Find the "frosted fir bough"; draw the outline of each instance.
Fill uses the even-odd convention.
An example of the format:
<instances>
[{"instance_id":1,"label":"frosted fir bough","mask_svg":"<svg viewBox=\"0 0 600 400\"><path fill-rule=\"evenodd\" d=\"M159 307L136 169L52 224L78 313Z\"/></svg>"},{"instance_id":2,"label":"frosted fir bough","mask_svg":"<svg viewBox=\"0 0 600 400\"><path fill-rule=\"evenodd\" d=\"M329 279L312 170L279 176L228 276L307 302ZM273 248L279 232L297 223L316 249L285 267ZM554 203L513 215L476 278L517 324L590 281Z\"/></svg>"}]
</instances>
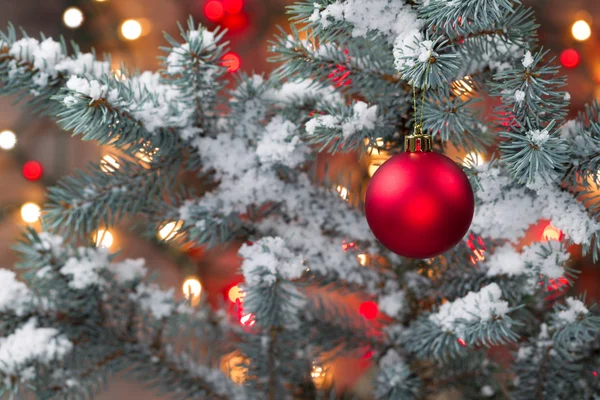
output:
<instances>
[{"instance_id":1,"label":"frosted fir bough","mask_svg":"<svg viewBox=\"0 0 600 400\"><path fill-rule=\"evenodd\" d=\"M598 368L600 319L596 307L572 289L578 277L567 246L574 243L596 256L599 248L597 189L600 107L593 103L574 121L565 121L569 99L560 70L538 45L532 10L508 0L394 1L316 0L291 5L292 27L270 43L277 69L272 75L229 75L221 60L228 48L221 32L190 23L178 39L168 36L160 72L111 72L110 62L47 38L20 37L12 27L0 39L0 85L3 94L26 95L35 111L51 116L66 130L112 148L120 168L96 165L63 179L49 189L43 216L44 233L27 232L17 247L21 257L19 274L0 269L0 371L3 394L29 393L40 398L87 398L100 389L96 383L120 372L178 398L242 399L343 398L349 389L312 379L313 366L341 357L358 358L374 367L370 390L374 399L421 399L455 391L460 397L521 399L590 398L600 390L592 372ZM395 154L414 128L413 87L418 97L424 94L423 129L433 135L436 149L443 152L449 143L466 152L484 152L500 134L503 139L492 163L464 166L476 191L477 210L469 235L450 252L428 260L405 260L383 249L370 233L362 212L345 201L334 188L346 184L338 179L321 182L314 176L324 152L364 153L365 147ZM203 300L195 307L178 300L174 289L161 287L149 277L144 259L123 260L89 242L93 233L134 219L150 238L164 228L167 245L211 246L239 242L242 297L233 310L214 309ZM541 220L550 221L563 235L562 241L522 243L531 227ZM482 116L475 105L487 92L501 100L494 122ZM240 358L244 381L236 384L220 366L233 356ZM373 321L345 303L347 294L378 310ZM360 190L348 184L351 199L360 199Z\"/></svg>"}]
</instances>

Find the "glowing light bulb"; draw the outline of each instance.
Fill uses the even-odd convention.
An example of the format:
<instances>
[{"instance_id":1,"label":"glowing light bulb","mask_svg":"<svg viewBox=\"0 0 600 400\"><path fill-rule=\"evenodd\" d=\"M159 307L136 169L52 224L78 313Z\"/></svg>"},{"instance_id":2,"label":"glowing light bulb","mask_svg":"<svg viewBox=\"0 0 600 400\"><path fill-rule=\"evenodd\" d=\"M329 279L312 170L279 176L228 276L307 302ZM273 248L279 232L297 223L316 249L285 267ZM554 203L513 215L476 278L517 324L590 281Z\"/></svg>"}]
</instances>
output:
<instances>
[{"instance_id":1,"label":"glowing light bulb","mask_svg":"<svg viewBox=\"0 0 600 400\"><path fill-rule=\"evenodd\" d=\"M40 216L40 210L41 212L40 206L32 202L24 203L20 209L21 217L25 223L34 223L39 220Z\"/></svg>"},{"instance_id":2,"label":"glowing light bulb","mask_svg":"<svg viewBox=\"0 0 600 400\"><path fill-rule=\"evenodd\" d=\"M466 155L463 159L463 165L467 166L469 165L480 166L485 162L484 157L480 154L476 152L471 152Z\"/></svg>"},{"instance_id":3,"label":"glowing light bulb","mask_svg":"<svg viewBox=\"0 0 600 400\"><path fill-rule=\"evenodd\" d=\"M360 306L359 311L362 316L367 320L371 320L377 317L378 311L378 304L372 301L364 301Z\"/></svg>"},{"instance_id":4,"label":"glowing light bulb","mask_svg":"<svg viewBox=\"0 0 600 400\"><path fill-rule=\"evenodd\" d=\"M316 388L322 388L324 385L327 374L327 370L321 365L316 362L313 362L312 365L311 373L311 377Z\"/></svg>"},{"instance_id":5,"label":"glowing light bulb","mask_svg":"<svg viewBox=\"0 0 600 400\"><path fill-rule=\"evenodd\" d=\"M256 322L254 318L254 314L250 313L246 314L241 314L239 320L242 325L250 327L254 325Z\"/></svg>"},{"instance_id":6,"label":"glowing light bulb","mask_svg":"<svg viewBox=\"0 0 600 400\"><path fill-rule=\"evenodd\" d=\"M33 161L28 161L24 164L22 169L22 173L25 178L30 181L34 181L38 180L42 177L43 173L43 168L41 164L37 161L31 160Z\"/></svg>"},{"instance_id":7,"label":"glowing light bulb","mask_svg":"<svg viewBox=\"0 0 600 400\"><path fill-rule=\"evenodd\" d=\"M0 133L0 149L7 150L12 150L15 146L17 142L17 138L14 132L13 132L9 130L5 130L1 132Z\"/></svg>"},{"instance_id":8,"label":"glowing light bulb","mask_svg":"<svg viewBox=\"0 0 600 400\"><path fill-rule=\"evenodd\" d=\"M211 0L206 3L204 8L204 12L207 18L211 21L218 21L224 17L225 11L223 5L220 1L215 0Z\"/></svg>"},{"instance_id":9,"label":"glowing light bulb","mask_svg":"<svg viewBox=\"0 0 600 400\"><path fill-rule=\"evenodd\" d=\"M580 56L578 52L574 49L565 49L560 55L560 60L562 65L567 68L574 68L579 64L580 60Z\"/></svg>"},{"instance_id":10,"label":"glowing light bulb","mask_svg":"<svg viewBox=\"0 0 600 400\"><path fill-rule=\"evenodd\" d=\"M142 32L142 25L136 20L132 19L128 19L122 23L121 28L121 32L124 38L128 40L136 40L141 36Z\"/></svg>"},{"instance_id":11,"label":"glowing light bulb","mask_svg":"<svg viewBox=\"0 0 600 400\"><path fill-rule=\"evenodd\" d=\"M559 229L550 223L544 228L544 230L542 236L543 241L548 241L553 240L560 241L562 238L563 232Z\"/></svg>"},{"instance_id":12,"label":"glowing light bulb","mask_svg":"<svg viewBox=\"0 0 600 400\"><path fill-rule=\"evenodd\" d=\"M175 222L174 221L166 224L159 230L158 235L161 240L163 240L167 241L173 239L178 233L180 229L183 224L183 221L179 221Z\"/></svg>"},{"instance_id":13,"label":"glowing light bulb","mask_svg":"<svg viewBox=\"0 0 600 400\"><path fill-rule=\"evenodd\" d=\"M368 258L367 254L358 254L357 257L359 261L359 263L363 266L365 266L367 264Z\"/></svg>"},{"instance_id":14,"label":"glowing light bulb","mask_svg":"<svg viewBox=\"0 0 600 400\"><path fill-rule=\"evenodd\" d=\"M100 163L100 167L103 172L110 173L120 168L120 165L117 159L111 155L106 155L101 159Z\"/></svg>"},{"instance_id":15,"label":"glowing light bulb","mask_svg":"<svg viewBox=\"0 0 600 400\"><path fill-rule=\"evenodd\" d=\"M79 27L83 24L84 18L84 14L79 8L75 7L70 7L64 11L63 16L63 21L65 25L69 28L74 29Z\"/></svg>"},{"instance_id":16,"label":"glowing light bulb","mask_svg":"<svg viewBox=\"0 0 600 400\"><path fill-rule=\"evenodd\" d=\"M241 60L240 58L237 54L230 52L226 54L223 57L222 65L226 67L228 72L235 72L240 69L241 64Z\"/></svg>"},{"instance_id":17,"label":"glowing light bulb","mask_svg":"<svg viewBox=\"0 0 600 400\"><path fill-rule=\"evenodd\" d=\"M381 162L376 162L378 163L371 163L369 166L368 172L370 177L372 177L382 164Z\"/></svg>"},{"instance_id":18,"label":"glowing light bulb","mask_svg":"<svg viewBox=\"0 0 600 400\"><path fill-rule=\"evenodd\" d=\"M242 301L245 295L245 294L242 290L238 285L231 287L228 292L228 296L229 300L233 303L236 303L238 299L239 300Z\"/></svg>"},{"instance_id":19,"label":"glowing light bulb","mask_svg":"<svg viewBox=\"0 0 600 400\"><path fill-rule=\"evenodd\" d=\"M574 38L579 41L584 41L590 38L591 34L591 27L586 21L582 20L577 20L572 26L571 32Z\"/></svg>"},{"instance_id":20,"label":"glowing light bulb","mask_svg":"<svg viewBox=\"0 0 600 400\"><path fill-rule=\"evenodd\" d=\"M348 200L348 189L342 186L338 185L336 188L336 189L340 195L341 198L345 200Z\"/></svg>"},{"instance_id":21,"label":"glowing light bulb","mask_svg":"<svg viewBox=\"0 0 600 400\"><path fill-rule=\"evenodd\" d=\"M465 340L461 338L458 338L457 341L462 347L466 347L467 345Z\"/></svg>"},{"instance_id":22,"label":"glowing light bulb","mask_svg":"<svg viewBox=\"0 0 600 400\"><path fill-rule=\"evenodd\" d=\"M235 383L240 385L244 383L246 379L247 373L247 359L242 356L238 352L234 352L227 355L223 356L220 363L221 371L227 376Z\"/></svg>"},{"instance_id":23,"label":"glowing light bulb","mask_svg":"<svg viewBox=\"0 0 600 400\"><path fill-rule=\"evenodd\" d=\"M186 299L191 302L192 306L196 306L199 303L202 290L202 286L199 280L194 277L192 277L185 280L182 287L183 293Z\"/></svg>"},{"instance_id":24,"label":"glowing light bulb","mask_svg":"<svg viewBox=\"0 0 600 400\"><path fill-rule=\"evenodd\" d=\"M109 248L113 245L114 241L114 237L113 237L112 233L107 230L101 229L99 229L95 235L95 239L96 247Z\"/></svg>"}]
</instances>

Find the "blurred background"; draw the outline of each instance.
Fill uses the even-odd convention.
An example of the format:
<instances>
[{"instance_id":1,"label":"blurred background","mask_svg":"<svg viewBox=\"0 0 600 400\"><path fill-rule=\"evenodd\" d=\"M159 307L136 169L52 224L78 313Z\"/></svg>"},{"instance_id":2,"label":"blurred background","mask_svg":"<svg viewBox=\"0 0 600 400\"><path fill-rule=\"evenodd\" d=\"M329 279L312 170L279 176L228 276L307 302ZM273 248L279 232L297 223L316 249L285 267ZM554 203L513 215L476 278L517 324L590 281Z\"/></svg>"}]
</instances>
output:
<instances>
[{"instance_id":1,"label":"blurred background","mask_svg":"<svg viewBox=\"0 0 600 400\"><path fill-rule=\"evenodd\" d=\"M227 28L231 50L223 60L231 72L268 72L274 68L268 61L267 41L275 34L277 25L288 28L285 8L292 0L0 0L0 26L6 27L9 22L35 36L40 32L56 38L61 35L77 42L84 52L94 48L98 54L111 53L115 72L123 62L132 70L158 70L159 46L166 44L163 32L180 39L177 22L185 23L189 16L212 29L219 25ZM44 203L45 187L89 163L111 162L109 150L71 137L47 118L31 115L31 111L14 104L14 98L0 97L0 258L3 268L11 268L17 260L10 248L26 225L38 227L39 205ZM201 297L213 305L235 303L239 283L237 249L240 245L235 243L215 249L190 248L182 249L147 241L118 227L98 235L100 244L113 250L122 249L122 257L145 257L149 265L160 273L159 283L165 287L177 287L180 296L189 295L195 302ZM541 44L559 59L568 78L572 104L570 117L574 117L588 103L600 97L600 5L597 0L523 0L536 9ZM333 365L316 367L312 376L319 382L331 381L360 393L368 385L370 364L367 356L361 360L343 360ZM352 200L354 186L363 184L387 155L373 155L359 161L356 154L346 154L327 159L331 176L352 172L349 187L337 186L342 197ZM580 248L572 247L577 269L583 270L575 292L587 291L589 297L600 300L600 271L589 258L581 257ZM116 378L99 399L130 398L162 399L157 395L123 379ZM531 228L521 245L542 240L561 240L561 232L545 221ZM378 318L377 308L363 299L344 299L366 318ZM242 379L242 371L232 371L233 360L225 358L222 367L236 379ZM156 232L159 238L167 237L176 225L176 221L165 232ZM480 154L480 160L490 155ZM485 254L475 254L482 260Z\"/></svg>"}]
</instances>

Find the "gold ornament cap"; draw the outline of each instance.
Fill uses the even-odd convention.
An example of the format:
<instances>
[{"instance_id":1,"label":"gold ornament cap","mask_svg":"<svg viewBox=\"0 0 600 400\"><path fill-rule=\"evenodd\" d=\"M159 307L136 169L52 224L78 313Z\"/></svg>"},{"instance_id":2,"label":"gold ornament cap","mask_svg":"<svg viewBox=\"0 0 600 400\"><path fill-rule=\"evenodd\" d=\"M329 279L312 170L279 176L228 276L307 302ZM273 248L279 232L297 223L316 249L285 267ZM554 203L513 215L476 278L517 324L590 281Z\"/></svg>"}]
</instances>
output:
<instances>
[{"instance_id":1,"label":"gold ornament cap","mask_svg":"<svg viewBox=\"0 0 600 400\"><path fill-rule=\"evenodd\" d=\"M416 151L425 152L431 152L433 149L433 144L431 135L420 133L418 134L416 133L411 135L405 136L404 145L405 143L405 152L418 152Z\"/></svg>"}]
</instances>

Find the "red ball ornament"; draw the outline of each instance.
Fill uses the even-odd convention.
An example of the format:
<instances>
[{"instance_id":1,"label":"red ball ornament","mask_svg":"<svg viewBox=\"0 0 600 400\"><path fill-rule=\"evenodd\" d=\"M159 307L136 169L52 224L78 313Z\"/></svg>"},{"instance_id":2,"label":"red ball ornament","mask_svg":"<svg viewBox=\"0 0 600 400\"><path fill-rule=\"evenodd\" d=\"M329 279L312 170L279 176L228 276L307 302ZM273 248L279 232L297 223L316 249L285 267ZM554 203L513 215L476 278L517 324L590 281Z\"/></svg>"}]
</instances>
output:
<instances>
[{"instance_id":1,"label":"red ball ornament","mask_svg":"<svg viewBox=\"0 0 600 400\"><path fill-rule=\"evenodd\" d=\"M444 155L429 151L419 151L419 142L416 147L418 151L409 151L396 155L383 164L372 177L367 190L365 202L365 209L367 221L376 238L389 250L404 257L422 259L436 256L450 249L460 242L469 229L474 213L474 195L467 176L456 163Z\"/></svg>"}]
</instances>

